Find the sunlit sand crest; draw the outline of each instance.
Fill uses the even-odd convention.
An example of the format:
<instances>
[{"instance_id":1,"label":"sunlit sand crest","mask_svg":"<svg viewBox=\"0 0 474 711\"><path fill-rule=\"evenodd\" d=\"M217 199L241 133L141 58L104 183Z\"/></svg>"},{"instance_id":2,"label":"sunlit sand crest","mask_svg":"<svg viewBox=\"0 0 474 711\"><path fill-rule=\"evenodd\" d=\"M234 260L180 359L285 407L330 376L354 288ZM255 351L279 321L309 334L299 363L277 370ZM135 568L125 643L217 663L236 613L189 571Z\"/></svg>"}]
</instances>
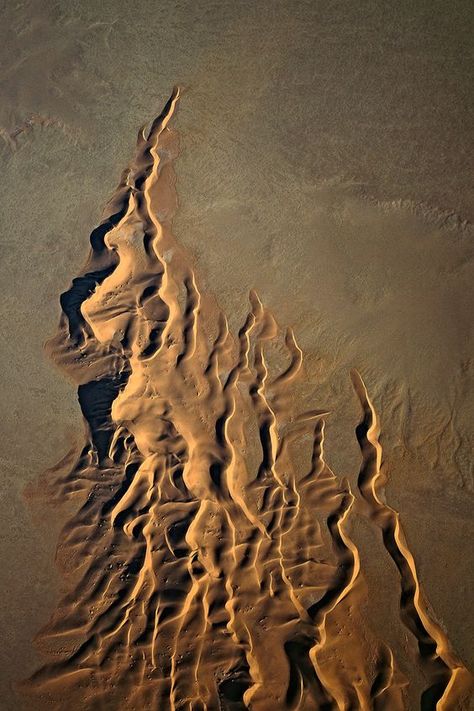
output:
<instances>
[{"instance_id":1,"label":"sunlit sand crest","mask_svg":"<svg viewBox=\"0 0 474 711\"><path fill-rule=\"evenodd\" d=\"M247 319L235 337L212 295L200 292L190 256L172 235L171 224L176 205L173 163L178 151L177 135L168 127L180 96L177 88L148 132L139 131L136 155L106 209L103 220L91 236L91 252L83 272L61 298L62 314L59 331L47 346L50 356L78 385L79 400L86 423L87 440L81 452L70 456L42 479L42 491L57 501L77 498L78 510L62 531L57 558L67 574L68 590L37 642L49 658L22 689L51 708L235 710L311 709L406 709L406 684L392 649L369 629L362 613L366 592L359 553L349 531L355 504L382 532L385 547L400 571L401 621L416 639L426 684L422 694L423 708L460 709L470 686L470 676L454 653L442 628L428 615L413 559L402 531L399 515L380 498L381 451L378 419L360 374L351 373L363 413L356 434L363 455L358 490L352 492L347 479L337 477L323 460L325 410L297 411L291 388L304 378L304 357L290 328L285 334L253 291Z\"/></svg>"}]
</instances>

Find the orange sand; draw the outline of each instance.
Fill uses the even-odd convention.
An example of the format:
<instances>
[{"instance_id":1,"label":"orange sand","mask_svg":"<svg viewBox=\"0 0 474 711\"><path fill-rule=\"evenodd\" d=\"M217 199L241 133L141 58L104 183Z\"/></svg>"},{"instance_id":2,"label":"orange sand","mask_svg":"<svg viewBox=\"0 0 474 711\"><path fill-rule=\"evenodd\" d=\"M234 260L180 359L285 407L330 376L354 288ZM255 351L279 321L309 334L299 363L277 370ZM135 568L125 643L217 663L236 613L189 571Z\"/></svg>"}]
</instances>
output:
<instances>
[{"instance_id":1,"label":"orange sand","mask_svg":"<svg viewBox=\"0 0 474 711\"><path fill-rule=\"evenodd\" d=\"M420 694L422 708L444 710L465 707L471 679L426 605L397 513L384 500L379 421L359 373L351 373L363 415L355 434L363 457L356 491L329 469L323 455L325 412L317 408L301 411L293 386L304 381L303 355L291 330L282 333L275 319L252 291L248 316L236 337L211 294L200 292L190 256L171 234L171 223L176 206L173 161L177 154L177 136L168 126L180 95L177 89L147 134L140 130L135 161L125 172L99 226L91 235L92 250L84 270L61 300L63 311L58 335L47 344L50 356L76 382L88 437L81 452L73 452L41 481L41 491L56 501L77 500L77 512L63 530L57 556L66 577L67 591L38 641L49 659L21 689L47 708L234 710L272 711L276 709L406 709L406 691L412 680L401 672L396 652L372 631L367 616L367 589L359 552L349 533L353 516L363 516L381 531L385 548L399 570L400 622L419 649L412 662L424 678Z\"/></svg>"}]
</instances>

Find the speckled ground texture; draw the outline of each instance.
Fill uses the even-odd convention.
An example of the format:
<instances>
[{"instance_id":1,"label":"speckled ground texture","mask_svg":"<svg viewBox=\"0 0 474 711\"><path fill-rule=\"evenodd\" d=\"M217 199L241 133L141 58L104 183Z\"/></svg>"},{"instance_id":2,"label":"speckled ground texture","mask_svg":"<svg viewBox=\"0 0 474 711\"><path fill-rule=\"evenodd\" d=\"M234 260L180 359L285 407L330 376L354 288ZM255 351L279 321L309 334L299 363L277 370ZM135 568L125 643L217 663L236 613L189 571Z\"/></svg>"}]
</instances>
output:
<instances>
[{"instance_id":1,"label":"speckled ground texture","mask_svg":"<svg viewBox=\"0 0 474 711\"><path fill-rule=\"evenodd\" d=\"M430 603L461 659L474 668L472 477L474 257L472 166L473 7L467 0L324 2L317 0L206 1L80 2L44 0L1 4L0 143L2 170L0 277L2 326L1 506L0 708L4 711L22 708L12 686L39 665L31 639L53 610L60 582L54 566L54 549L63 514L54 510L30 512L21 499L24 485L54 463L81 437L82 425L75 391L43 355L43 342L54 332L59 314L59 296L84 262L89 235L133 150L137 128L156 115L177 83L183 92L175 124L182 148L176 166L179 207L173 226L176 238L192 252L202 286L213 291L235 330L247 312L249 289L254 288L282 324L292 325L307 359L308 382L318 406L334 412L327 424L328 464L356 480L357 443L342 448L336 443L349 441L359 414L347 373L352 366L360 369L381 417L384 449L389 471L386 498L399 512ZM399 604L393 564L381 555L371 556L381 541L360 522L351 532L362 552L367 577L379 588L370 613L374 629L384 632L385 608Z\"/></svg>"}]
</instances>

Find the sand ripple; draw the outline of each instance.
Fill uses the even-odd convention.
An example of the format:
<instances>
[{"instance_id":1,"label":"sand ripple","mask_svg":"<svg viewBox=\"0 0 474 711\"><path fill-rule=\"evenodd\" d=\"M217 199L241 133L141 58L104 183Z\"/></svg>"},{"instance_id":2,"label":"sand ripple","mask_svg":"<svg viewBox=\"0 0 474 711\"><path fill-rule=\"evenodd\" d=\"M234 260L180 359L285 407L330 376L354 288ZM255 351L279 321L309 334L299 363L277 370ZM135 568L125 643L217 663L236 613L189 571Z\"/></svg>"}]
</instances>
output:
<instances>
[{"instance_id":1,"label":"sand ripple","mask_svg":"<svg viewBox=\"0 0 474 711\"><path fill-rule=\"evenodd\" d=\"M256 293L250 293L248 316L235 337L212 295L200 293L190 257L172 235L171 222L176 206L173 165L178 149L177 136L168 126L180 95L177 89L148 132L139 132L136 155L91 237L91 251L86 267L61 298L62 314L58 335L47 344L51 357L76 382L88 438L81 453L72 453L42 479L41 490L55 501L77 500L78 509L63 530L57 556L65 573L67 591L37 642L49 658L22 689L51 708L267 711L282 709L405 709L407 683L390 648L372 632L363 615L366 593L358 550L349 533L355 508L382 531L384 545L399 570L401 622L416 639L425 682L421 700L422 709L461 709L470 677L451 649L444 632L429 615L397 513L383 501L378 419L359 373L351 374L363 413L356 434L363 455L357 492L329 469L323 457L325 411L297 412L292 388L304 381L303 355L291 330L283 333Z\"/></svg>"}]
</instances>

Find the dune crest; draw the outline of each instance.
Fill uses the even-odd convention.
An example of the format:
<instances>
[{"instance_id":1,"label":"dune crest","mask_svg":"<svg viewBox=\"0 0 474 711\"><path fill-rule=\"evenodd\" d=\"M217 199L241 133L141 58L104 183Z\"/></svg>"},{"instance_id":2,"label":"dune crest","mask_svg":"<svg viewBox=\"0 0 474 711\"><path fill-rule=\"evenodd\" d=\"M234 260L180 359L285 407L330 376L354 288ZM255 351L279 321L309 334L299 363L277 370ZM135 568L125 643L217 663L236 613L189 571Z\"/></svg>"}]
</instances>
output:
<instances>
[{"instance_id":1,"label":"dune crest","mask_svg":"<svg viewBox=\"0 0 474 711\"><path fill-rule=\"evenodd\" d=\"M50 356L78 386L78 397L86 425L87 440L81 452L71 455L42 479L41 491L57 502L77 498L78 510L62 531L57 557L66 574L67 591L37 642L49 659L22 687L49 708L230 710L405 709L407 683L389 646L373 634L364 617L367 593L359 553L349 531L355 508L382 530L385 547L400 571L401 621L418 642L420 663L426 682L422 694L423 708L460 709L471 681L468 673L456 657L444 632L429 615L397 513L380 499L380 449L377 417L359 373L351 374L363 413L356 435L363 455L358 491L352 492L348 480L338 478L324 462L324 410L298 412L291 388L304 378L303 355L290 328L283 334L274 318L252 291L248 316L235 337L212 295L200 293L190 257L172 235L171 224L176 204L173 163L178 151L177 135L168 126L180 96L176 88L161 114L146 131L139 131L136 155L91 236L91 252L84 269L61 299L62 315L58 334L46 345Z\"/></svg>"}]
</instances>

